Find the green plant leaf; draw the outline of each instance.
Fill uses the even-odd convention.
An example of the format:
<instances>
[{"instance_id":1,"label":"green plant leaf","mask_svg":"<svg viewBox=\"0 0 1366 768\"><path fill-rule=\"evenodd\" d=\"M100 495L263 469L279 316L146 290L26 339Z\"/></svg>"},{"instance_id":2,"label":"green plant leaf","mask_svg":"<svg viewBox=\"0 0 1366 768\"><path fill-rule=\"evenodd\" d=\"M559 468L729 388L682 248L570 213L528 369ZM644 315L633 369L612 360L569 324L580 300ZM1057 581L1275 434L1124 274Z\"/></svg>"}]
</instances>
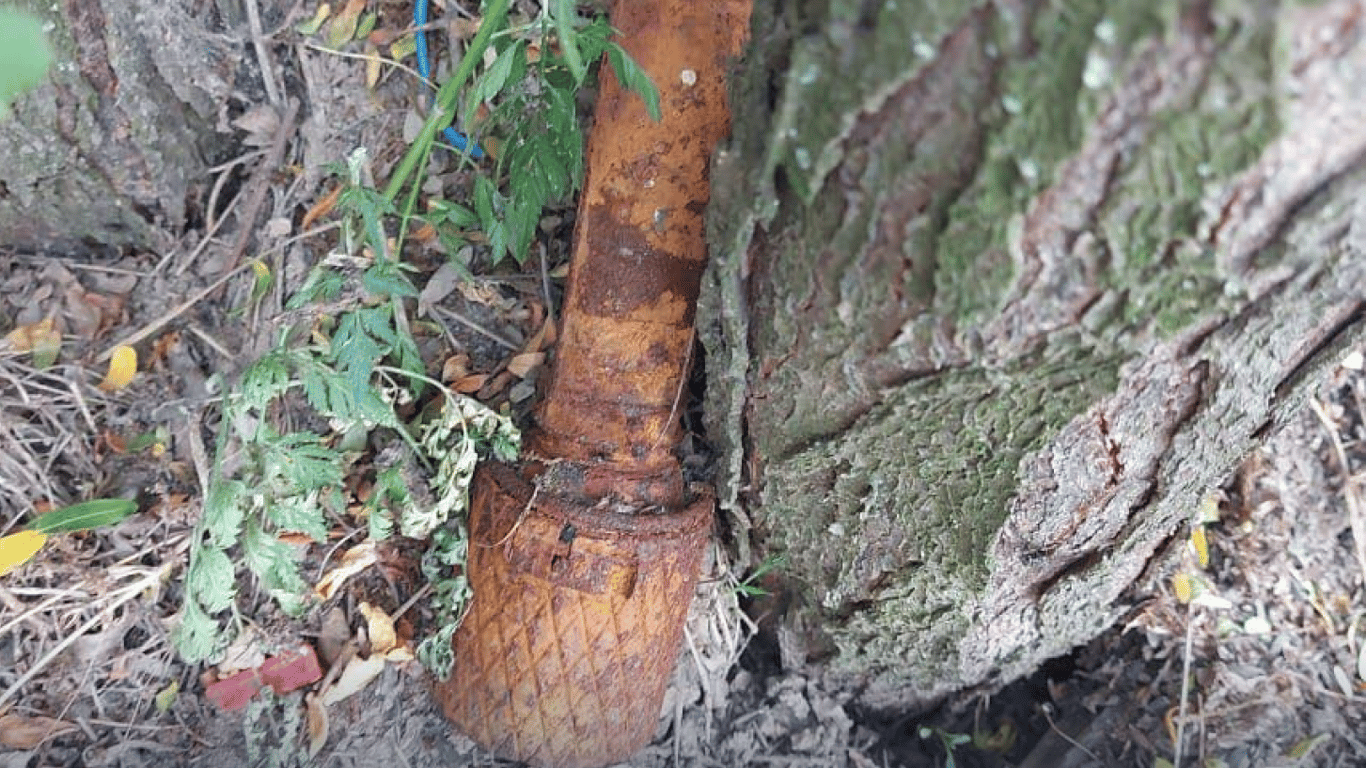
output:
<instances>
[{"instance_id":1,"label":"green plant leaf","mask_svg":"<svg viewBox=\"0 0 1366 768\"><path fill-rule=\"evenodd\" d=\"M586 75L586 68L581 57L575 32L576 12L576 0L552 0L550 10L555 24L562 57L574 80L576 86L582 83Z\"/></svg>"},{"instance_id":2,"label":"green plant leaf","mask_svg":"<svg viewBox=\"0 0 1366 768\"><path fill-rule=\"evenodd\" d=\"M197 600L207 613L211 614L227 609L232 603L235 593L235 570L231 560L223 550L210 547L199 549L194 558L187 575L186 583L187 589Z\"/></svg>"},{"instance_id":3,"label":"green plant leaf","mask_svg":"<svg viewBox=\"0 0 1366 768\"><path fill-rule=\"evenodd\" d=\"M38 517L29 525L30 529L47 534L85 530L116 523L127 517L137 510L137 504L134 500L106 498L74 504L49 512Z\"/></svg>"},{"instance_id":4,"label":"green plant leaf","mask_svg":"<svg viewBox=\"0 0 1366 768\"><path fill-rule=\"evenodd\" d=\"M249 568L257 577L262 585L277 601L288 614L297 615L304 607L304 595L307 586L299 575L294 550L290 545L265 532L255 520L248 520L244 530L242 545L243 558Z\"/></svg>"},{"instance_id":5,"label":"green plant leaf","mask_svg":"<svg viewBox=\"0 0 1366 768\"><path fill-rule=\"evenodd\" d=\"M42 82L52 62L52 51L43 30L43 23L39 18L12 8L0 8L0 118L7 117L11 99Z\"/></svg>"},{"instance_id":6,"label":"green plant leaf","mask_svg":"<svg viewBox=\"0 0 1366 768\"><path fill-rule=\"evenodd\" d=\"M610 42L607 48L608 59L619 81L625 88L638 94L645 103L648 113L652 120L659 122L662 118L659 100L659 92L647 74L618 43Z\"/></svg>"},{"instance_id":7,"label":"green plant leaf","mask_svg":"<svg viewBox=\"0 0 1366 768\"><path fill-rule=\"evenodd\" d=\"M238 481L219 481L212 483L204 508L204 522L205 530L216 547L225 549L235 544L245 515L246 485Z\"/></svg>"},{"instance_id":8,"label":"green plant leaf","mask_svg":"<svg viewBox=\"0 0 1366 768\"><path fill-rule=\"evenodd\" d=\"M318 501L316 493L305 495L296 495L278 499L266 506L267 516L279 530L304 533L315 541L324 541L327 536L327 528L322 507Z\"/></svg>"},{"instance_id":9,"label":"green plant leaf","mask_svg":"<svg viewBox=\"0 0 1366 768\"><path fill-rule=\"evenodd\" d=\"M204 660L215 651L220 635L219 627L215 621L203 611L194 599L185 599L179 617L179 623L172 632L172 641L180 655L188 662L192 663Z\"/></svg>"}]
</instances>

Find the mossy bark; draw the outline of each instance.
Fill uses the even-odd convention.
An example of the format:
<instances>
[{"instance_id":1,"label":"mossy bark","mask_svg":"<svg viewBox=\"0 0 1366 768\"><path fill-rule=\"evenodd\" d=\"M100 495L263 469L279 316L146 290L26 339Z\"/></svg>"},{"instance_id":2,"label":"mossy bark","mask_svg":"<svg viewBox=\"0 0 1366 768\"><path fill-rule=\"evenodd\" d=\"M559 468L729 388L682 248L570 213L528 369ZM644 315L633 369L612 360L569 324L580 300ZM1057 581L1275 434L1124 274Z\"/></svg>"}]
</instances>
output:
<instances>
[{"instance_id":1,"label":"mossy bark","mask_svg":"<svg viewBox=\"0 0 1366 768\"><path fill-rule=\"evenodd\" d=\"M215 129L227 126L222 107L235 84L244 49L241 41L223 29L213 3L145 0L62 0L52 3L23 0L18 4L47 21L56 58L45 84L15 101L12 115L0 124L0 244L43 252L69 252L121 248L165 248L187 221L187 202L192 184L203 179L208 161L220 141Z\"/></svg>"},{"instance_id":2,"label":"mossy bark","mask_svg":"<svg viewBox=\"0 0 1366 768\"><path fill-rule=\"evenodd\" d=\"M1013 678L1091 638L1126 614L1131 585L1151 570L1202 500L1276 421L1300 407L1319 370L1365 338L1366 152L1366 41L1353 3L1044 1L959 4L830 2L760 3L753 43L736 77L733 139L714 162L710 233L712 258L698 316L707 354L709 431L722 448L721 494L734 520L764 552L787 555L785 578L797 601L787 625L873 706L928 701L952 689Z\"/></svg>"}]
</instances>

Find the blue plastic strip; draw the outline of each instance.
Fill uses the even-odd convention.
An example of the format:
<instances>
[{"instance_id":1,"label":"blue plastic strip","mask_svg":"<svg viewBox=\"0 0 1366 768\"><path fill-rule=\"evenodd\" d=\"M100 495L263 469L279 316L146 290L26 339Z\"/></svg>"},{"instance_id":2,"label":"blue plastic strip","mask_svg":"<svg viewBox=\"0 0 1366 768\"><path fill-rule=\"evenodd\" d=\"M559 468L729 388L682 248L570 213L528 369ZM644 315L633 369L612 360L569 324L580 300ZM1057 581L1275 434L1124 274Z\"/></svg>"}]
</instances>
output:
<instances>
[{"instance_id":1,"label":"blue plastic strip","mask_svg":"<svg viewBox=\"0 0 1366 768\"><path fill-rule=\"evenodd\" d=\"M428 0L415 0L413 18L415 28L415 50L419 74L425 79L430 79L430 64L424 27L427 21ZM469 151L473 158L482 159L485 153L478 144L471 145L467 136L450 126L444 129L443 135L453 148L460 152Z\"/></svg>"}]
</instances>

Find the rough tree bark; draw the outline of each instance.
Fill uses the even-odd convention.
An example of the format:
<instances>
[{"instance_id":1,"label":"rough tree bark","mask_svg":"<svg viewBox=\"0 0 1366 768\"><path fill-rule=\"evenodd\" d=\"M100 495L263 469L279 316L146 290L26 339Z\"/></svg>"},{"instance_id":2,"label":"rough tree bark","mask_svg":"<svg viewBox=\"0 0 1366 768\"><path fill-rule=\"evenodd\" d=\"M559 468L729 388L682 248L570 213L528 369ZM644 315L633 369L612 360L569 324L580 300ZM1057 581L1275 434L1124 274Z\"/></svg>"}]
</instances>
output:
<instances>
[{"instance_id":1,"label":"rough tree bark","mask_svg":"<svg viewBox=\"0 0 1366 768\"><path fill-rule=\"evenodd\" d=\"M57 61L44 84L15 103L12 116L0 125L0 244L49 253L132 247L164 250L184 225L192 185L203 180L208 159L220 141L216 128L228 131L222 107L235 85L243 55L242 41L221 30L246 28L222 13L234 4L209 0L164 3L153 0L20 0L18 5L48 21Z\"/></svg>"},{"instance_id":2,"label":"rough tree bark","mask_svg":"<svg viewBox=\"0 0 1366 768\"><path fill-rule=\"evenodd\" d=\"M1361 2L1006 0L986 3L815 1L759 4L750 51L737 79L732 142L716 159L709 216L712 259L700 313L707 355L709 432L723 447L721 498L767 552L783 552L794 605L783 629L784 649L826 660L872 707L925 703L952 689L1019 676L1110 627L1126 611L1126 590L1155 567L1199 502L1272 425L1301 405L1319 370L1365 338L1366 232L1366 49Z\"/></svg>"}]
</instances>

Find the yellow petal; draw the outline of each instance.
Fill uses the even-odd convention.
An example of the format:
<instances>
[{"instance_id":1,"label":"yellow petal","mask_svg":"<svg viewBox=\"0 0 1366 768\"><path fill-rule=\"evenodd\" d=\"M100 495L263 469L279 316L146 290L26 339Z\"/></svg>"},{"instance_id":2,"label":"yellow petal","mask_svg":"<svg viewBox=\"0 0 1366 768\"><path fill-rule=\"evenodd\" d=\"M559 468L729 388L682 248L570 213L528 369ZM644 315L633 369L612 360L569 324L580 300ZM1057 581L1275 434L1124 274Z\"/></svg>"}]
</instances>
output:
<instances>
[{"instance_id":1,"label":"yellow petal","mask_svg":"<svg viewBox=\"0 0 1366 768\"><path fill-rule=\"evenodd\" d=\"M108 373L99 388L108 392L116 391L125 387L131 382L137 370L137 355L135 350L128 346L120 346L115 348L111 357Z\"/></svg>"},{"instance_id":2,"label":"yellow petal","mask_svg":"<svg viewBox=\"0 0 1366 768\"><path fill-rule=\"evenodd\" d=\"M0 577L31 559L40 550L47 538L46 534L30 530L24 530L0 538Z\"/></svg>"}]
</instances>

